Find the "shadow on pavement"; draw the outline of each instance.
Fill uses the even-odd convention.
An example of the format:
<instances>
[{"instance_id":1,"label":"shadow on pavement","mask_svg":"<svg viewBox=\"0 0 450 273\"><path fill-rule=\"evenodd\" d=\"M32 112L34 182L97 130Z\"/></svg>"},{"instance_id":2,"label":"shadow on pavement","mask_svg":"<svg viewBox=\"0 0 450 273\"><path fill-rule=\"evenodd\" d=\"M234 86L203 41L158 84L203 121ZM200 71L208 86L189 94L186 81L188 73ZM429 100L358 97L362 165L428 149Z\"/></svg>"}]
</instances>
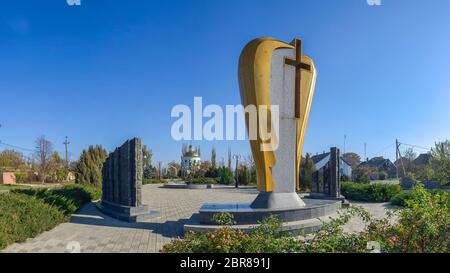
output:
<instances>
[{"instance_id":1,"label":"shadow on pavement","mask_svg":"<svg viewBox=\"0 0 450 273\"><path fill-rule=\"evenodd\" d=\"M185 224L193 220L196 216L191 217L191 219L180 219L176 221L166 221L162 223L154 222L141 222L131 223L120 221L104 214L98 210L95 204L91 202L87 204L77 212L72 215L70 221L71 223L78 224L100 226L108 227L125 228L145 229L157 234L159 234L165 237L174 238L174 237L183 236L184 232L183 228ZM146 221L157 221L161 217L157 217Z\"/></svg>"}]
</instances>

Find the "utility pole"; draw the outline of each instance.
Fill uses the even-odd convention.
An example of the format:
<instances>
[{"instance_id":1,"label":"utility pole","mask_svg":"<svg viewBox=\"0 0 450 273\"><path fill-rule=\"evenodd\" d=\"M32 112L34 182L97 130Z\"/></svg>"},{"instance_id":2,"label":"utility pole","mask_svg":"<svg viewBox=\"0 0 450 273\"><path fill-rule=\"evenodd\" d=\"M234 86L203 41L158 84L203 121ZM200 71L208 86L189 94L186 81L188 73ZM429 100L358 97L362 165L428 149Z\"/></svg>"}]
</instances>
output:
<instances>
[{"instance_id":1,"label":"utility pole","mask_svg":"<svg viewBox=\"0 0 450 273\"><path fill-rule=\"evenodd\" d=\"M228 150L228 168L231 172L232 157L231 153L231 149L229 147Z\"/></svg>"},{"instance_id":2,"label":"utility pole","mask_svg":"<svg viewBox=\"0 0 450 273\"><path fill-rule=\"evenodd\" d=\"M398 139L396 139L396 145L395 143L396 149L396 162L395 160L396 164L395 164L396 166L396 175L397 179L399 178L398 171L398 154L399 146Z\"/></svg>"},{"instance_id":3,"label":"utility pole","mask_svg":"<svg viewBox=\"0 0 450 273\"><path fill-rule=\"evenodd\" d=\"M238 188L238 162L241 156L237 154L233 155L233 157L236 161L235 176L235 188Z\"/></svg>"},{"instance_id":4,"label":"utility pole","mask_svg":"<svg viewBox=\"0 0 450 273\"><path fill-rule=\"evenodd\" d=\"M68 141L68 137L66 135L65 140L63 143L65 146L65 156L66 166L68 169L69 165L68 150L68 145L71 143Z\"/></svg>"},{"instance_id":5,"label":"utility pole","mask_svg":"<svg viewBox=\"0 0 450 273\"><path fill-rule=\"evenodd\" d=\"M364 143L364 161L367 161L366 155L367 147L367 143Z\"/></svg>"},{"instance_id":6,"label":"utility pole","mask_svg":"<svg viewBox=\"0 0 450 273\"><path fill-rule=\"evenodd\" d=\"M403 163L403 159L401 155L400 148L401 143L396 138L396 163L397 161L396 167L397 177L398 179L398 161L400 158L400 164L401 162L403 172L403 176L407 175L406 174L405 168Z\"/></svg>"},{"instance_id":7,"label":"utility pole","mask_svg":"<svg viewBox=\"0 0 450 273\"><path fill-rule=\"evenodd\" d=\"M343 154L347 153L346 152L346 137L347 137L345 133L344 135L344 141Z\"/></svg>"},{"instance_id":8,"label":"utility pole","mask_svg":"<svg viewBox=\"0 0 450 273\"><path fill-rule=\"evenodd\" d=\"M161 166L162 162L160 160L158 163L158 180L161 180Z\"/></svg>"}]
</instances>

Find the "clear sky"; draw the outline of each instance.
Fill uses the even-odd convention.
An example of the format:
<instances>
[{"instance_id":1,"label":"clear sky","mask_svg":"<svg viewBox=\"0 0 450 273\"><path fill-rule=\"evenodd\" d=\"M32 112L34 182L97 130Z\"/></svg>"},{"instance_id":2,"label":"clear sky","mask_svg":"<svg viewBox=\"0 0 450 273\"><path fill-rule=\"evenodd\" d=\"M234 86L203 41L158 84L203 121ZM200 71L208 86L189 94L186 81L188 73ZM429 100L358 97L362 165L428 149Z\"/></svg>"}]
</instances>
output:
<instances>
[{"instance_id":1,"label":"clear sky","mask_svg":"<svg viewBox=\"0 0 450 273\"><path fill-rule=\"evenodd\" d=\"M395 154L391 145L396 139L411 144L429 147L436 141L450 138L450 0L381 0L382 6L369 6L365 0L295 0L289 1L243 0L125 1L81 0L81 6L68 6L65 0L3 0L0 6L0 141L26 148L33 148L36 136L44 135L53 142L56 149L62 152L64 137L69 135L71 159L76 159L82 150L91 144L100 144L110 150L132 136L139 136L154 151L154 161L179 160L181 144L171 139L170 130L173 120L169 113L175 104L193 105L193 96L202 96L205 105L211 103L222 105L240 103L237 75L237 65L240 52L245 44L256 37L269 36L289 42L295 36L304 40L304 53L314 58L318 72L318 80L303 152L322 152L332 146L343 148L344 133L347 137L346 150L363 154L365 141L367 145L367 156L383 155L392 158ZM209 158L212 145L217 148L219 161L229 146L234 153L249 154L249 144L244 141L202 142L193 144L201 145L204 158Z\"/></svg>"}]
</instances>

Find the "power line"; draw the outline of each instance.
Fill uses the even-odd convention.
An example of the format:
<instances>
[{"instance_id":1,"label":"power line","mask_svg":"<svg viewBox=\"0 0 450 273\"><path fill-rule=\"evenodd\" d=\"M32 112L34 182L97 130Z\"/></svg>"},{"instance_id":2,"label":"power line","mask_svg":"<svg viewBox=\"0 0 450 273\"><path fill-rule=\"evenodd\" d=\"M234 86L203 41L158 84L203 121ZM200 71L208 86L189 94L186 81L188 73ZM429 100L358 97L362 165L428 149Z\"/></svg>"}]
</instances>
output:
<instances>
[{"instance_id":1,"label":"power line","mask_svg":"<svg viewBox=\"0 0 450 273\"><path fill-rule=\"evenodd\" d=\"M416 148L425 150L429 151L430 149L431 148L426 148L421 146L408 144L406 143L400 142L399 144L408 146Z\"/></svg>"},{"instance_id":2,"label":"power line","mask_svg":"<svg viewBox=\"0 0 450 273\"><path fill-rule=\"evenodd\" d=\"M394 143L390 144L389 146L387 146L379 151L375 153L371 156L370 157L370 158L374 158L373 157L380 154L390 148L396 144Z\"/></svg>"},{"instance_id":3,"label":"power line","mask_svg":"<svg viewBox=\"0 0 450 273\"><path fill-rule=\"evenodd\" d=\"M0 139L0 144L6 146L13 148L14 148L26 151L33 152L33 150L31 149L26 148L15 145L10 144L3 142Z\"/></svg>"}]
</instances>

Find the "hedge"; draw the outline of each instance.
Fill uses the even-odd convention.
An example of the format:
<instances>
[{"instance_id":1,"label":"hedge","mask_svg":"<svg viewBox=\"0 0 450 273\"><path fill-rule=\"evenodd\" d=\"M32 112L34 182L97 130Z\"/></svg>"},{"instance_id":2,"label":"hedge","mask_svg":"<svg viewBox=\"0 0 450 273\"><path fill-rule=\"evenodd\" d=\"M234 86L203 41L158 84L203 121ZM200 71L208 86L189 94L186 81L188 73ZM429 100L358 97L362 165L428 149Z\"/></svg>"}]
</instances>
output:
<instances>
[{"instance_id":1,"label":"hedge","mask_svg":"<svg viewBox=\"0 0 450 273\"><path fill-rule=\"evenodd\" d=\"M86 203L92 200L96 200L101 198L101 191L98 189L92 186L75 184L71 184L59 189L23 189L13 190L13 194L14 193L24 194L36 197L38 199L40 199L46 203L54 206L61 210L64 214L69 214L73 213L83 206Z\"/></svg>"},{"instance_id":2,"label":"hedge","mask_svg":"<svg viewBox=\"0 0 450 273\"><path fill-rule=\"evenodd\" d=\"M369 184L349 182L342 182L341 187L341 193L346 199L358 201L383 202L387 202L391 200L394 196L400 192L401 190L399 185L385 184L378 183L376 184Z\"/></svg>"},{"instance_id":3,"label":"hedge","mask_svg":"<svg viewBox=\"0 0 450 273\"><path fill-rule=\"evenodd\" d=\"M20 242L33 237L47 230L51 229L59 224L68 220L70 215L76 211L89 201L101 198L101 193L100 189L90 186L72 184L59 189L15 189L8 193L4 193L0 194L0 250L10 244L16 242Z\"/></svg>"},{"instance_id":4,"label":"hedge","mask_svg":"<svg viewBox=\"0 0 450 273\"><path fill-rule=\"evenodd\" d=\"M52 228L66 220L66 215L56 207L45 203L41 200L29 195L23 194L3 193L5 194L0 194L0 249L1 249L14 242L20 242L24 241L28 238L34 237L39 234Z\"/></svg>"},{"instance_id":5,"label":"hedge","mask_svg":"<svg viewBox=\"0 0 450 273\"><path fill-rule=\"evenodd\" d=\"M166 179L156 179L152 178L150 179L144 178L142 182L143 185L152 184L164 184L168 182Z\"/></svg>"},{"instance_id":6,"label":"hedge","mask_svg":"<svg viewBox=\"0 0 450 273\"><path fill-rule=\"evenodd\" d=\"M189 179L185 182L192 184L215 184L217 183L216 179L207 177L198 177L200 178L195 178Z\"/></svg>"},{"instance_id":7,"label":"hedge","mask_svg":"<svg viewBox=\"0 0 450 273\"><path fill-rule=\"evenodd\" d=\"M413 199L414 195L413 197L414 191L412 190L402 190L402 191L391 198L390 202L394 205L401 206L403 207L407 206L406 201L409 200ZM446 190L439 189L435 189L433 190L426 190L429 192L433 195L437 193L447 192L446 191Z\"/></svg>"},{"instance_id":8,"label":"hedge","mask_svg":"<svg viewBox=\"0 0 450 273\"><path fill-rule=\"evenodd\" d=\"M408 191L404 190L394 196L392 198L390 201L393 205L402 206L406 206L406 200L409 200L413 198L413 193L412 191Z\"/></svg>"}]
</instances>

